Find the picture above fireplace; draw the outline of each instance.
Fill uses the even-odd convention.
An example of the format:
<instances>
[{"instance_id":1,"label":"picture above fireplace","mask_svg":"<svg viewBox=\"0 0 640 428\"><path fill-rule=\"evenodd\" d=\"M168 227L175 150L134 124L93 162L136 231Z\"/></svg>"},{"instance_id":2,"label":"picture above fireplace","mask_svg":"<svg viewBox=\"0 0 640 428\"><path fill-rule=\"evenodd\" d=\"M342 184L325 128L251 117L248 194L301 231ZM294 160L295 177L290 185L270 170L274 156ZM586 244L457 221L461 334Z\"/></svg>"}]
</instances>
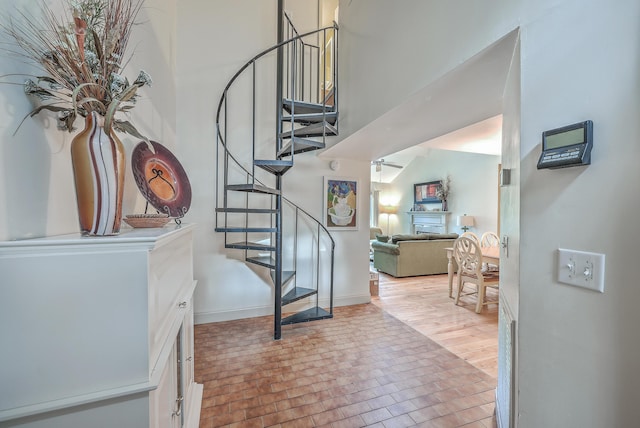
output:
<instances>
[{"instance_id":1,"label":"picture above fireplace","mask_svg":"<svg viewBox=\"0 0 640 428\"><path fill-rule=\"evenodd\" d=\"M426 182L414 184L414 204L439 203L440 201L437 195L437 190L442 184L442 180L438 180L434 181Z\"/></svg>"}]
</instances>

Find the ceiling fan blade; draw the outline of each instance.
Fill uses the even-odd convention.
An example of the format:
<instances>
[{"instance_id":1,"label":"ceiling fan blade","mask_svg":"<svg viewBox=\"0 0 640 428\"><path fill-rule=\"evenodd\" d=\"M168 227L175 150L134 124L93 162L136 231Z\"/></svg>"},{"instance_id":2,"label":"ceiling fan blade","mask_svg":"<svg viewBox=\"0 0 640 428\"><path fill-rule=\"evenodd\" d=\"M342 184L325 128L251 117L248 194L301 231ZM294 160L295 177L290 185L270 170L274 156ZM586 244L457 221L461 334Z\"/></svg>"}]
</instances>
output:
<instances>
[{"instance_id":1,"label":"ceiling fan blade","mask_svg":"<svg viewBox=\"0 0 640 428\"><path fill-rule=\"evenodd\" d=\"M395 164L389 163L382 163L383 165L396 168L402 169L403 167L403 166Z\"/></svg>"},{"instance_id":2,"label":"ceiling fan blade","mask_svg":"<svg viewBox=\"0 0 640 428\"><path fill-rule=\"evenodd\" d=\"M388 166L401 169L403 166L392 163L385 162L384 159L378 159L380 160L371 161L371 165L375 165L376 167L376 172L380 172L383 165L384 166Z\"/></svg>"}]
</instances>

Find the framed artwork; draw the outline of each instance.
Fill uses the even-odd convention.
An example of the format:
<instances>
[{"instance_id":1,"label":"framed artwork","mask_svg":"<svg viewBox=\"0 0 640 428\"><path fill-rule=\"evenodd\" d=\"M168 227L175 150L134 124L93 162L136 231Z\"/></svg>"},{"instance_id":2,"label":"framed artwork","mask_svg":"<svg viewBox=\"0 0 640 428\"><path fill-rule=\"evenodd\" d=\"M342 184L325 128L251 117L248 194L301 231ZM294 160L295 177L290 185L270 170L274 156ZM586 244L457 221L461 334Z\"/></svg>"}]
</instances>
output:
<instances>
[{"instance_id":1,"label":"framed artwork","mask_svg":"<svg viewBox=\"0 0 640 428\"><path fill-rule=\"evenodd\" d=\"M441 202L437 195L437 190L443 185L441 180L434 181L414 184L414 204L437 203Z\"/></svg>"},{"instance_id":2,"label":"framed artwork","mask_svg":"<svg viewBox=\"0 0 640 428\"><path fill-rule=\"evenodd\" d=\"M357 218L358 200L357 195L359 190L357 179L342 177L324 177L323 212L324 223L328 230L358 230L358 225Z\"/></svg>"}]
</instances>

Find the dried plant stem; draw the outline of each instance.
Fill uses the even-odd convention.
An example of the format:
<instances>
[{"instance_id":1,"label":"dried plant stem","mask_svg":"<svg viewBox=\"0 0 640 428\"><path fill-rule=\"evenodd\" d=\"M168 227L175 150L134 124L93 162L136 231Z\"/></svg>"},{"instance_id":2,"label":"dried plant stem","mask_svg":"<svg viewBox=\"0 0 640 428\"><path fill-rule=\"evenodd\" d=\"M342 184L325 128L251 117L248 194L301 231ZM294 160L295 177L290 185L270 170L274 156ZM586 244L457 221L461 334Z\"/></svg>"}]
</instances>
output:
<instances>
[{"instance_id":1,"label":"dried plant stem","mask_svg":"<svg viewBox=\"0 0 640 428\"><path fill-rule=\"evenodd\" d=\"M26 92L50 102L31 112L36 114L44 109L66 113L66 122L72 123L76 115L86 116L93 111L105 116L109 111L111 116L118 111L128 111L135 101L137 88L150 83L150 78L143 71L133 85L120 75L125 62L124 57L129 39L143 0L77 0L71 3L71 10L59 17L44 1L41 5L41 14L33 17L21 11L17 19L12 19L8 25L0 24L0 28L12 37L21 49L13 52L41 66L48 76L37 78L37 83L27 81ZM115 121L114 126L128 125L124 132L137 131L127 122ZM68 105L67 109L56 106L60 102ZM119 105L128 102L126 106Z\"/></svg>"}]
</instances>

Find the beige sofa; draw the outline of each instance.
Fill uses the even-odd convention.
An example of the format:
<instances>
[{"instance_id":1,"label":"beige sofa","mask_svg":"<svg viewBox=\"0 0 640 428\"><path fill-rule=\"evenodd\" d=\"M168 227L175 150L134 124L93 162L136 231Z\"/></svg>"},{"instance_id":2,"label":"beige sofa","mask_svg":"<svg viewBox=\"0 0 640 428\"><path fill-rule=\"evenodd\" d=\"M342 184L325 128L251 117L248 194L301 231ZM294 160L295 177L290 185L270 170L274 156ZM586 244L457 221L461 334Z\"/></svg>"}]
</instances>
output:
<instances>
[{"instance_id":1,"label":"beige sofa","mask_svg":"<svg viewBox=\"0 0 640 428\"><path fill-rule=\"evenodd\" d=\"M440 274L448 273L447 267L448 261L445 248L451 248L458 234L429 234L407 235L393 235L388 243L373 241L371 245L374 255L374 267L380 271L396 277L401 277ZM454 264L454 270L458 269Z\"/></svg>"}]
</instances>

